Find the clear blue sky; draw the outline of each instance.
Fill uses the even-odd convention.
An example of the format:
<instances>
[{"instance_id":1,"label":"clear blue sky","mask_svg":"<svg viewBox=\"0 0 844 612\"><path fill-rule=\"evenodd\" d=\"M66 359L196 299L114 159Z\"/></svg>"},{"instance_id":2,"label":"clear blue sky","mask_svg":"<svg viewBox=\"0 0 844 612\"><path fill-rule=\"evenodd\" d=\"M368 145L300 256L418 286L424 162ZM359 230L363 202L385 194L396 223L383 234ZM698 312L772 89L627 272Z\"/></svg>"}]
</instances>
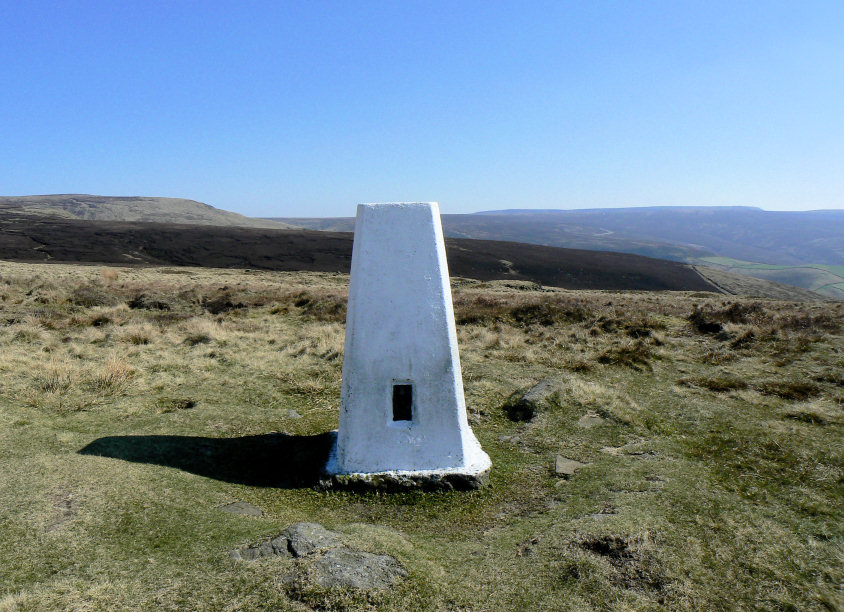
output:
<instances>
[{"instance_id":1,"label":"clear blue sky","mask_svg":"<svg viewBox=\"0 0 844 612\"><path fill-rule=\"evenodd\" d=\"M844 2L683 1L647 2L418 1L272 2L157 1L49 2L0 0L0 195L80 193L185 197L255 216L351 216L358 201L439 200L444 213L504 208L581 208L650 205L746 205L788 210L844 207Z\"/></svg>"}]
</instances>

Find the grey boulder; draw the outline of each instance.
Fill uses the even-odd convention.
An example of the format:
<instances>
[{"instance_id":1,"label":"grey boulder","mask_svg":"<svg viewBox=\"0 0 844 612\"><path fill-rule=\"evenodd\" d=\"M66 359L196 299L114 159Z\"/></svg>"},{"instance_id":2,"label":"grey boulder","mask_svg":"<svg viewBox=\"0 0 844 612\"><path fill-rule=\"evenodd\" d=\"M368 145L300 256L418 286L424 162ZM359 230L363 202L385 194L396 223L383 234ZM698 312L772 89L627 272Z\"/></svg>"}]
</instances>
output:
<instances>
[{"instance_id":1,"label":"grey boulder","mask_svg":"<svg viewBox=\"0 0 844 612\"><path fill-rule=\"evenodd\" d=\"M384 589L392 586L398 581L409 574L394 557L387 555L378 555L342 547L338 547L328 551L315 560L305 572L289 578L296 580L305 580L309 583L318 585L324 588L341 587L362 590Z\"/></svg>"},{"instance_id":2,"label":"grey boulder","mask_svg":"<svg viewBox=\"0 0 844 612\"><path fill-rule=\"evenodd\" d=\"M584 466L585 464L581 462L558 455L557 456L555 462L555 466L554 470L556 475L568 479L572 477L578 469Z\"/></svg>"},{"instance_id":3,"label":"grey boulder","mask_svg":"<svg viewBox=\"0 0 844 612\"><path fill-rule=\"evenodd\" d=\"M530 421L542 409L544 404L552 399L554 395L560 392L561 382L551 378L546 378L533 386L513 393L504 404L503 408L508 418L513 421Z\"/></svg>"},{"instance_id":4,"label":"grey boulder","mask_svg":"<svg viewBox=\"0 0 844 612\"><path fill-rule=\"evenodd\" d=\"M337 534L328 530L316 523L294 523L277 536L269 540L231 550L229 554L230 558L237 560L252 561L262 557L274 556L289 557L302 557L317 551L339 546L341 543Z\"/></svg>"}]
</instances>

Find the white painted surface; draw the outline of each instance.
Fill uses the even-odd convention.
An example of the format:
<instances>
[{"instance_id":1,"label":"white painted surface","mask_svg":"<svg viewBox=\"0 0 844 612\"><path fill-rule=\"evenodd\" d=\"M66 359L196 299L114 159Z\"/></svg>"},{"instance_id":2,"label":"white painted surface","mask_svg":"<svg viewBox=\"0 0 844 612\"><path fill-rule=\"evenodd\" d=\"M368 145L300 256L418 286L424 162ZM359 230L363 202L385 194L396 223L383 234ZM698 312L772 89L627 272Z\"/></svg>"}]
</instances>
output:
<instances>
[{"instance_id":1,"label":"white painted surface","mask_svg":"<svg viewBox=\"0 0 844 612\"><path fill-rule=\"evenodd\" d=\"M347 316L341 406L337 445L326 469L329 473L432 472L480 473L490 468L490 459L481 448L467 422L450 287L438 203L359 204L357 213ZM393 421L393 383L413 384L413 417L411 421Z\"/></svg>"}]
</instances>

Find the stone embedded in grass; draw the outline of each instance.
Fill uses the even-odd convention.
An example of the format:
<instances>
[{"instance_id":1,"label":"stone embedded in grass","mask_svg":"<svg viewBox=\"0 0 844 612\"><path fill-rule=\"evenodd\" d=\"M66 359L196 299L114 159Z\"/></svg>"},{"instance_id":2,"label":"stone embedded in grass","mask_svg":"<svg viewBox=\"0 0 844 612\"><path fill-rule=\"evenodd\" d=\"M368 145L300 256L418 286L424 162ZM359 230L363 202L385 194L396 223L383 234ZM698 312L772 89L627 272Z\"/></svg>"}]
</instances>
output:
<instances>
[{"instance_id":1,"label":"stone embedded in grass","mask_svg":"<svg viewBox=\"0 0 844 612\"><path fill-rule=\"evenodd\" d=\"M527 389L520 390L512 394L505 403L503 408L509 419L513 421L531 421L537 413L542 410L543 406L554 394L559 393L561 385L560 381L551 378L547 378Z\"/></svg>"},{"instance_id":2,"label":"stone embedded in grass","mask_svg":"<svg viewBox=\"0 0 844 612\"><path fill-rule=\"evenodd\" d=\"M340 544L337 534L326 529L320 525L315 523L295 523L282 533L288 539L288 549L294 557L301 557L322 549L334 548Z\"/></svg>"},{"instance_id":3,"label":"stone embedded in grass","mask_svg":"<svg viewBox=\"0 0 844 612\"><path fill-rule=\"evenodd\" d=\"M216 508L222 511L233 514L240 515L257 517L261 517L263 514L262 509L247 502L238 501L219 506Z\"/></svg>"},{"instance_id":4,"label":"stone embedded in grass","mask_svg":"<svg viewBox=\"0 0 844 612\"><path fill-rule=\"evenodd\" d=\"M262 557L274 556L289 557L302 557L320 551L339 546L341 543L337 534L328 530L316 523L294 523L274 538L251 545L238 548L229 551L229 556L234 560L252 561Z\"/></svg>"},{"instance_id":5,"label":"stone embedded in grass","mask_svg":"<svg viewBox=\"0 0 844 612\"><path fill-rule=\"evenodd\" d=\"M343 547L339 547L328 551L308 566L301 566L283 578L283 582L288 586L318 585L323 588L348 588L358 590L376 590L385 589L392 586L401 579L408 576L408 572L396 559L389 555L378 555Z\"/></svg>"},{"instance_id":6,"label":"stone embedded in grass","mask_svg":"<svg viewBox=\"0 0 844 612\"><path fill-rule=\"evenodd\" d=\"M554 471L556 475L568 480L574 475L577 470L585 465L584 463L558 455L557 454Z\"/></svg>"},{"instance_id":7,"label":"stone embedded in grass","mask_svg":"<svg viewBox=\"0 0 844 612\"><path fill-rule=\"evenodd\" d=\"M577 423L579 427L585 428L589 428L597 426L603 424L605 421L605 419L595 412L590 410L579 419Z\"/></svg>"},{"instance_id":8,"label":"stone embedded in grass","mask_svg":"<svg viewBox=\"0 0 844 612\"><path fill-rule=\"evenodd\" d=\"M281 578L284 585L296 593L313 586L328 588L338 587L362 590L383 589L391 586L408 575L408 571L392 556L369 553L343 546L338 534L328 530L319 524L299 522L291 525L275 538L229 551L230 559L241 561L252 561L265 557L276 556L294 560L294 568Z\"/></svg>"}]
</instances>

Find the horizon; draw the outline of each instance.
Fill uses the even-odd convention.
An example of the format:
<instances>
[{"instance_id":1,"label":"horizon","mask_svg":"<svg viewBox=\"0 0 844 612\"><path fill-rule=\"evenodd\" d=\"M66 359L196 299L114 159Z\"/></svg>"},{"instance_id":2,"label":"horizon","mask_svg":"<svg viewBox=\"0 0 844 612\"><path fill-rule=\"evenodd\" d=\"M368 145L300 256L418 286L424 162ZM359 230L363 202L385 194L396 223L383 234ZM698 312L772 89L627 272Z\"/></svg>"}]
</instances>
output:
<instances>
[{"instance_id":1,"label":"horizon","mask_svg":"<svg viewBox=\"0 0 844 612\"><path fill-rule=\"evenodd\" d=\"M830 2L749 4L599 3L573 7L554 2L393 5L326 3L256 2L234 8L224 2L152 4L132 0L118 4L92 1L64 5L5 2L0 34L0 72L8 94L0 101L0 123L5 145L0 152L0 184L6 193L155 193L198 201L253 217L339 217L362 201L436 200L447 215L507 209L582 210L655 207L751 207L773 212L844 209L844 124L839 120L844 108L844 4Z\"/></svg>"},{"instance_id":2,"label":"horizon","mask_svg":"<svg viewBox=\"0 0 844 612\"><path fill-rule=\"evenodd\" d=\"M523 208L487 209L468 211L457 213L440 211L442 215L459 214L481 214L507 212L531 212L535 213L552 212L580 212L621 210L666 208L687 209L743 209L758 210L764 212L782 212L786 213L813 212L843 212L843 208L793 210L783 209L768 209L758 206L736 205L724 204L722 205L637 205L606 207L580 208ZM114 195L79 193L43 193L41 194L0 194L0 197L16 198L74 196L102 198L144 198L189 200L208 205L225 211L242 213L236 210L224 209L209 203L191 198L168 196L132 195ZM305 215L285 216L260 216L254 217L267 219L278 218L322 218L323 216ZM345 217L354 218L354 214L336 214L323 217ZM355 202L353 208L365 202ZM422 200L406 200L406 202L419 202ZM441 209L443 203L437 202Z\"/></svg>"}]
</instances>

